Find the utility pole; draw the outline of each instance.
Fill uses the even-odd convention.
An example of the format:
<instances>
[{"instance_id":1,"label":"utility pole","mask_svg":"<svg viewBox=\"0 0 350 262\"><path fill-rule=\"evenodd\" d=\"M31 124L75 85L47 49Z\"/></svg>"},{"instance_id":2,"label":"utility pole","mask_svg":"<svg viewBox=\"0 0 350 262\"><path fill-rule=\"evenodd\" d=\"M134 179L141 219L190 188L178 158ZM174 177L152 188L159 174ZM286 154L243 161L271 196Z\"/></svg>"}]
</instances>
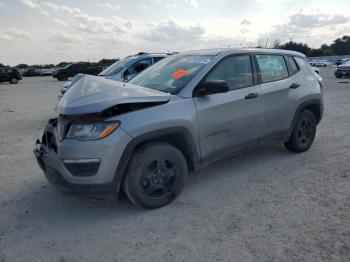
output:
<instances>
[{"instance_id":1,"label":"utility pole","mask_svg":"<svg viewBox=\"0 0 350 262\"><path fill-rule=\"evenodd\" d=\"M269 39L267 35L265 47L266 49L268 44Z\"/></svg>"}]
</instances>

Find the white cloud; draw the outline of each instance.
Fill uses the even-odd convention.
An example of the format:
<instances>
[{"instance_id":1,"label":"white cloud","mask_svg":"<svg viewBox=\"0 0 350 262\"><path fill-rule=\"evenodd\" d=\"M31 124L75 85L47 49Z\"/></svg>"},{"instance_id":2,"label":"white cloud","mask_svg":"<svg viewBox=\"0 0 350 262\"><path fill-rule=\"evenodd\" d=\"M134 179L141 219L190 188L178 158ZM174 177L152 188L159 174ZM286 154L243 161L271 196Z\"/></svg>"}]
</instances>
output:
<instances>
[{"instance_id":1,"label":"white cloud","mask_svg":"<svg viewBox=\"0 0 350 262\"><path fill-rule=\"evenodd\" d=\"M198 0L186 0L186 2L193 6L195 8L197 8L199 3L198 4Z\"/></svg>"},{"instance_id":2,"label":"white cloud","mask_svg":"<svg viewBox=\"0 0 350 262\"><path fill-rule=\"evenodd\" d=\"M350 18L344 15L338 14L317 10L303 10L301 9L296 12L289 15L285 23L280 24L275 26L273 30L268 33L272 41L276 39L282 40L283 43L292 39L295 41L307 42L311 43L324 41L324 42L335 39L339 35L335 35L335 31L345 31L343 30L339 30L350 23ZM323 35L323 39L319 37Z\"/></svg>"},{"instance_id":3,"label":"white cloud","mask_svg":"<svg viewBox=\"0 0 350 262\"><path fill-rule=\"evenodd\" d=\"M49 2L44 1L43 4L44 5L56 11L61 11L70 14L76 14L81 13L81 10L79 8L71 7L64 5L59 5Z\"/></svg>"},{"instance_id":4,"label":"white cloud","mask_svg":"<svg viewBox=\"0 0 350 262\"><path fill-rule=\"evenodd\" d=\"M7 30L0 30L0 39L5 40L23 39L28 39L31 37L29 33L17 28L11 28Z\"/></svg>"},{"instance_id":5,"label":"white cloud","mask_svg":"<svg viewBox=\"0 0 350 262\"><path fill-rule=\"evenodd\" d=\"M55 32L49 37L49 41L53 42L54 43L65 44L77 42L82 41L81 37L71 34L67 33L62 31L63 32Z\"/></svg>"},{"instance_id":6,"label":"white cloud","mask_svg":"<svg viewBox=\"0 0 350 262\"><path fill-rule=\"evenodd\" d=\"M74 17L75 22L74 26L77 30L86 32L91 33L113 33L113 34L125 32L124 31L123 27L122 29L122 24L114 18L107 18L91 16L87 14L79 14Z\"/></svg>"},{"instance_id":7,"label":"white cloud","mask_svg":"<svg viewBox=\"0 0 350 262\"><path fill-rule=\"evenodd\" d=\"M252 23L246 19L243 19L240 24L243 25L249 25Z\"/></svg>"},{"instance_id":8,"label":"white cloud","mask_svg":"<svg viewBox=\"0 0 350 262\"><path fill-rule=\"evenodd\" d=\"M29 7L34 9L39 7L39 6L36 0L22 0L22 3Z\"/></svg>"},{"instance_id":9,"label":"white cloud","mask_svg":"<svg viewBox=\"0 0 350 262\"><path fill-rule=\"evenodd\" d=\"M65 22L56 18L55 17L54 21L59 24L66 27L69 25Z\"/></svg>"},{"instance_id":10,"label":"white cloud","mask_svg":"<svg viewBox=\"0 0 350 262\"><path fill-rule=\"evenodd\" d=\"M204 27L200 24L190 25L186 25L172 19L168 19L157 23L150 23L148 32L144 33L144 39L151 41L161 42L176 41L181 41L186 39L188 40L201 38L204 35L205 31Z\"/></svg>"},{"instance_id":11,"label":"white cloud","mask_svg":"<svg viewBox=\"0 0 350 262\"><path fill-rule=\"evenodd\" d=\"M343 15L338 14L316 13L297 13L290 16L290 21L288 24L291 26L305 28L309 28L322 27L332 25L343 24L348 22L349 18Z\"/></svg>"},{"instance_id":12,"label":"white cloud","mask_svg":"<svg viewBox=\"0 0 350 262\"><path fill-rule=\"evenodd\" d=\"M103 2L105 3L97 3L97 6L104 8L107 8L115 11L118 10L122 9L122 7L120 5L116 4L112 4L108 2Z\"/></svg>"},{"instance_id":13,"label":"white cloud","mask_svg":"<svg viewBox=\"0 0 350 262\"><path fill-rule=\"evenodd\" d=\"M0 8L4 8L5 6L3 2L1 0L0 2Z\"/></svg>"}]
</instances>

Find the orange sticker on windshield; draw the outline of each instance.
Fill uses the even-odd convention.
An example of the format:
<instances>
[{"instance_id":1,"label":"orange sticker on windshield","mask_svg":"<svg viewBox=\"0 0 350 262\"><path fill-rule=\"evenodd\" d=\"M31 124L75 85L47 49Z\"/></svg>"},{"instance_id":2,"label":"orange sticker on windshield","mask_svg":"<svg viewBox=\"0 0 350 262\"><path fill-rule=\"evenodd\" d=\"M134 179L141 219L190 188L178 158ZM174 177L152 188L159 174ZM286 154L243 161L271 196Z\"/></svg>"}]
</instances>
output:
<instances>
[{"instance_id":1,"label":"orange sticker on windshield","mask_svg":"<svg viewBox=\"0 0 350 262\"><path fill-rule=\"evenodd\" d=\"M189 71L182 69L180 69L172 73L172 77L176 79L179 79L186 75L188 72Z\"/></svg>"}]
</instances>

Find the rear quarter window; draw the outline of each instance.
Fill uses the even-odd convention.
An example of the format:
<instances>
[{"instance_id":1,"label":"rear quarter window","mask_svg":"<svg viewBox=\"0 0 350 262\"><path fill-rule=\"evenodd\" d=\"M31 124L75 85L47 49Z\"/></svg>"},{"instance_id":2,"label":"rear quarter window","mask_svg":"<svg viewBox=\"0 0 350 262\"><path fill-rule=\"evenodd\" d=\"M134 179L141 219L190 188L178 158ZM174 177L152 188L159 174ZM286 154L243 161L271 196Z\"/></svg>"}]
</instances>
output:
<instances>
[{"instance_id":1,"label":"rear quarter window","mask_svg":"<svg viewBox=\"0 0 350 262\"><path fill-rule=\"evenodd\" d=\"M288 77L288 71L286 63L283 56L281 55L267 55L263 54L265 55L256 55L256 56L260 70L262 82L265 83L276 81L284 79Z\"/></svg>"},{"instance_id":2,"label":"rear quarter window","mask_svg":"<svg viewBox=\"0 0 350 262\"><path fill-rule=\"evenodd\" d=\"M299 71L299 67L297 63L296 62L293 57L289 56L286 57L286 58L288 62L289 65L290 75L294 75L295 74Z\"/></svg>"}]
</instances>

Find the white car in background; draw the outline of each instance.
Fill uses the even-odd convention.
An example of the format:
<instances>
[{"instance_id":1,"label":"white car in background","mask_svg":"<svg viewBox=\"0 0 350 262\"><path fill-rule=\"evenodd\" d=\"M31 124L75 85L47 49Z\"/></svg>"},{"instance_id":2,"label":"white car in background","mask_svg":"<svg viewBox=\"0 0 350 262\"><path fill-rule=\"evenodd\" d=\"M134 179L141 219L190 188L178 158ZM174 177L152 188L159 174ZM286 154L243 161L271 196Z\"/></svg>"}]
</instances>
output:
<instances>
[{"instance_id":1,"label":"white car in background","mask_svg":"<svg viewBox=\"0 0 350 262\"><path fill-rule=\"evenodd\" d=\"M315 67L326 67L331 64L329 61L325 60L312 60L308 63L312 66Z\"/></svg>"}]
</instances>

